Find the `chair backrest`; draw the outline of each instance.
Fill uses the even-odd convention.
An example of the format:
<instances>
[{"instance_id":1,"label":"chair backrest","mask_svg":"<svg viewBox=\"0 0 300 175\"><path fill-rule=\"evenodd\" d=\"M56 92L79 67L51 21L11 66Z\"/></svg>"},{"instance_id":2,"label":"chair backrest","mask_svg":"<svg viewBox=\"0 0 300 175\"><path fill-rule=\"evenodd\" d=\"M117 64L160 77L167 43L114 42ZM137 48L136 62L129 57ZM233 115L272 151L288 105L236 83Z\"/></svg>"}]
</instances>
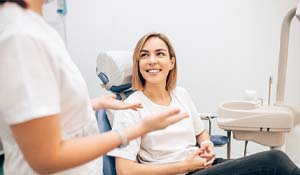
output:
<instances>
[{"instance_id":1,"label":"chair backrest","mask_svg":"<svg viewBox=\"0 0 300 175\"><path fill-rule=\"evenodd\" d=\"M117 99L121 100L125 100L129 95L133 93L133 90L131 89L132 59L132 53L125 51L109 51L107 52L102 52L98 55L97 62L97 66L96 71L99 78L100 78L102 87L111 92L117 94ZM108 117L106 110L97 110L96 113L96 117L98 124L100 132L103 133L111 130L111 123ZM103 157L103 175L116 175L115 162L115 158L111 156L105 155Z\"/></svg>"},{"instance_id":2,"label":"chair backrest","mask_svg":"<svg viewBox=\"0 0 300 175\"><path fill-rule=\"evenodd\" d=\"M96 117L98 124L100 132L103 133L111 130L111 126L106 114L105 110L100 110L96 111ZM106 175L116 175L115 162L115 158L111 156L105 155L103 157L103 174Z\"/></svg>"},{"instance_id":3,"label":"chair backrest","mask_svg":"<svg viewBox=\"0 0 300 175\"><path fill-rule=\"evenodd\" d=\"M121 93L126 91L131 88L132 70L132 53L127 51L109 51L105 52L102 52L98 55L97 62L96 72L102 83L102 87L114 93Z\"/></svg>"}]
</instances>

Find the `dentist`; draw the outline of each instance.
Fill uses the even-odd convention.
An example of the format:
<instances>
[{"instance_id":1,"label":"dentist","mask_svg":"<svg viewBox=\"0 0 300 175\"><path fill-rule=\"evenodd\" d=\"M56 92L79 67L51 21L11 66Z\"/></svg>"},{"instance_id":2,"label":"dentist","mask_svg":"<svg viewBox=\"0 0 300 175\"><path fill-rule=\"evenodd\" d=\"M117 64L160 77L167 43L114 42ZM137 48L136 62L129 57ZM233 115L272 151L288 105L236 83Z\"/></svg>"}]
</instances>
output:
<instances>
[{"instance_id":1,"label":"dentist","mask_svg":"<svg viewBox=\"0 0 300 175\"><path fill-rule=\"evenodd\" d=\"M24 175L47 174L55 173L65 175L101 175L100 156L113 148L127 144L131 140L151 131L164 128L186 117L186 113L181 113L177 108L146 119L135 125L121 130L98 134L98 129L93 110L106 108L117 109L131 109L136 110L142 107L140 103L128 104L115 100L113 96L105 96L90 100L86 85L78 69L72 61L61 38L41 17L44 0L0 0L0 81L1 85L0 98L0 136L3 143L5 155L4 174L9 175L20 174Z\"/></svg>"}]
</instances>

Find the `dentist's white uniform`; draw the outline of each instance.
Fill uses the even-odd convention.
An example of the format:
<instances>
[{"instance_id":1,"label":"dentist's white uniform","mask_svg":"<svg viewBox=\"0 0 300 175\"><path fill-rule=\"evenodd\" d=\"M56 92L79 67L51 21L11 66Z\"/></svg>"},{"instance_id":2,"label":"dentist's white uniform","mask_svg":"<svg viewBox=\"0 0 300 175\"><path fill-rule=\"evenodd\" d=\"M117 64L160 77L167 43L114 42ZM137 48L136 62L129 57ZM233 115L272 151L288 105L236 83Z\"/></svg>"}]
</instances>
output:
<instances>
[{"instance_id":1,"label":"dentist's white uniform","mask_svg":"<svg viewBox=\"0 0 300 175\"><path fill-rule=\"evenodd\" d=\"M24 158L14 138L10 129L10 125L17 124L41 117L56 114L61 114L61 134L64 139L76 138L99 133L95 117L90 102L86 85L79 71L72 61L60 36L40 16L29 10L26 10L13 3L6 3L0 7L0 88L0 136L3 143L5 154L5 158L4 171L6 175L32 175L36 174L30 167ZM65 175L95 175L101 174L100 157L98 159L78 167L59 173Z\"/></svg>"}]
</instances>

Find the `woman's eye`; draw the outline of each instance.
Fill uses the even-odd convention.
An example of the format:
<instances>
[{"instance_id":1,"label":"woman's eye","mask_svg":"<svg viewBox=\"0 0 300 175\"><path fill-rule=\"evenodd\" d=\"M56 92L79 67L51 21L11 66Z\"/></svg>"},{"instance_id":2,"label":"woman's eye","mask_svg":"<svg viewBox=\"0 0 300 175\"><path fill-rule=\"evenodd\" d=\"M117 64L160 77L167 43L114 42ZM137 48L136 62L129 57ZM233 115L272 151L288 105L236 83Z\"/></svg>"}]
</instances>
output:
<instances>
[{"instance_id":1,"label":"woman's eye","mask_svg":"<svg viewBox=\"0 0 300 175\"><path fill-rule=\"evenodd\" d=\"M142 58L146 58L148 55L149 54L143 53L139 56Z\"/></svg>"},{"instance_id":2,"label":"woman's eye","mask_svg":"<svg viewBox=\"0 0 300 175\"><path fill-rule=\"evenodd\" d=\"M158 55L156 56L160 56L161 57L166 55L162 52L160 52L156 54Z\"/></svg>"}]
</instances>

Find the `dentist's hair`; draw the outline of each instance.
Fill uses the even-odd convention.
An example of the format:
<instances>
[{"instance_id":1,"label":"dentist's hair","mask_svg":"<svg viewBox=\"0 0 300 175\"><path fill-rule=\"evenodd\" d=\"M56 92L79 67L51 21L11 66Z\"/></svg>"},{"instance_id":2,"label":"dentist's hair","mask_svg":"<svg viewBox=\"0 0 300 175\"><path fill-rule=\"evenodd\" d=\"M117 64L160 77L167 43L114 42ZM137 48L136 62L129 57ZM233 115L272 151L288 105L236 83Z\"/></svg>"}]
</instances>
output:
<instances>
[{"instance_id":1,"label":"dentist's hair","mask_svg":"<svg viewBox=\"0 0 300 175\"><path fill-rule=\"evenodd\" d=\"M143 90L145 84L145 80L140 72L139 67L139 62L141 49L142 49L146 41L150 38L155 37L160 39L167 45L169 54L170 55L170 59L174 58L175 59L175 63L173 68L169 71L166 82L166 90L171 91L176 87L177 75L177 66L176 55L173 47L166 35L165 35L161 33L152 32L143 36L138 42L135 48L133 55L133 60L132 79L132 86L134 90Z\"/></svg>"},{"instance_id":2,"label":"dentist's hair","mask_svg":"<svg viewBox=\"0 0 300 175\"><path fill-rule=\"evenodd\" d=\"M19 6L25 9L28 7L27 3L23 0L0 0L0 5L2 5L7 2L10 2L18 4Z\"/></svg>"}]
</instances>

